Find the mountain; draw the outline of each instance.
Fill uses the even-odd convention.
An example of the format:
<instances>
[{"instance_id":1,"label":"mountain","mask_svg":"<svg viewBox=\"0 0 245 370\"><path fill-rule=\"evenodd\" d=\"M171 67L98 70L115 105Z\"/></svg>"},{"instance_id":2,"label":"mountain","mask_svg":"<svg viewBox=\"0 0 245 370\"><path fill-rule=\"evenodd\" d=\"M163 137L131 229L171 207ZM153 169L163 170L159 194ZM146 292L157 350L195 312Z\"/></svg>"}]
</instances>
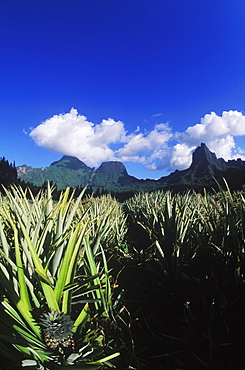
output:
<instances>
[{"instance_id":1,"label":"mountain","mask_svg":"<svg viewBox=\"0 0 245 370\"><path fill-rule=\"evenodd\" d=\"M67 186L74 187L90 185L94 188L104 188L110 190L127 190L127 187L141 181L132 176L128 175L127 171L123 163L117 161L103 162L98 169L88 167L85 163L74 157L68 156L63 156L60 160L52 163L49 167L39 168L35 168L25 165L17 167L18 177L22 180L41 187L44 181L51 181L57 184L58 189L66 188Z\"/></svg>"},{"instance_id":2,"label":"mountain","mask_svg":"<svg viewBox=\"0 0 245 370\"><path fill-rule=\"evenodd\" d=\"M44 181L51 181L57 184L58 188L61 189L65 188L68 186L72 187L83 186L91 182L93 175L94 169L89 167L84 163L78 159L74 157L67 156L63 156L60 160L52 163L49 167L35 168L25 165L17 167L17 173L19 178L25 182L29 182L37 186L42 186Z\"/></svg>"},{"instance_id":3,"label":"mountain","mask_svg":"<svg viewBox=\"0 0 245 370\"><path fill-rule=\"evenodd\" d=\"M74 157L64 156L58 161L52 163L49 167L39 168L33 168L26 165L17 167L17 172L20 179L38 186L42 185L44 181L51 181L57 184L58 189L62 189L68 186L75 187L89 185L94 189L103 188L112 191L149 191L159 189L172 189L176 191L181 191L189 188L193 188L198 191L204 188L209 189L216 186L214 178L222 182L222 178L226 179L232 189L236 190L241 189L245 182L245 162L240 159L227 161L221 158L217 158L215 154L211 152L205 144L202 143L193 153L191 166L187 169L181 171L177 170L169 175L156 180L141 180L129 175L123 163L116 161L103 162L98 169L88 167L85 163Z\"/></svg>"},{"instance_id":4,"label":"mountain","mask_svg":"<svg viewBox=\"0 0 245 370\"><path fill-rule=\"evenodd\" d=\"M56 161L51 164L51 166L55 167L68 168L66 169L76 170L91 171L91 168L87 166L84 162L80 161L78 158L64 155L59 161Z\"/></svg>"},{"instance_id":5,"label":"mountain","mask_svg":"<svg viewBox=\"0 0 245 370\"><path fill-rule=\"evenodd\" d=\"M116 190L120 191L123 190L134 189L140 180L128 174L126 169L123 163L116 161L111 161L107 162L103 162L97 170L96 169L91 184L94 187L103 187L109 190Z\"/></svg>"},{"instance_id":6,"label":"mountain","mask_svg":"<svg viewBox=\"0 0 245 370\"><path fill-rule=\"evenodd\" d=\"M234 160L224 161L224 159L216 157L215 153L212 153L204 143L200 143L202 144L193 152L191 165L188 169L180 171L177 170L169 175L160 179L162 186L178 190L183 190L187 188L194 188L197 192L204 188L209 189L216 186L214 178L221 183L223 178L226 179L231 189L236 190L241 189L245 182L245 162L240 159Z\"/></svg>"}]
</instances>

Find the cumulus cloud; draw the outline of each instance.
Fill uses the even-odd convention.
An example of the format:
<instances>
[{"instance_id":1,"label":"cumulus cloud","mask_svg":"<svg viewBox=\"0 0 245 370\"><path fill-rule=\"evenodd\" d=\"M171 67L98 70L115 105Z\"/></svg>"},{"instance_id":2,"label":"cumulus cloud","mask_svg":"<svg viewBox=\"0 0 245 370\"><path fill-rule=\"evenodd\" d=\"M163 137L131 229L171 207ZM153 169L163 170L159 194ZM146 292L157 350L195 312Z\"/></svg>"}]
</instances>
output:
<instances>
[{"instance_id":1,"label":"cumulus cloud","mask_svg":"<svg viewBox=\"0 0 245 370\"><path fill-rule=\"evenodd\" d=\"M96 125L88 120L84 115L80 115L76 109L72 108L70 112L65 114L56 115L51 118L46 120L31 131L30 135L37 145L56 152L68 155L75 156L90 166L97 166L103 161L112 160L129 161L142 163L146 165L150 164L154 160L160 160L164 155L167 144L172 135L171 130L167 124L157 124L152 131L141 133L139 127L131 134L126 133L123 122L114 120L110 118ZM117 143L118 149L112 150L111 145Z\"/></svg>"},{"instance_id":2,"label":"cumulus cloud","mask_svg":"<svg viewBox=\"0 0 245 370\"><path fill-rule=\"evenodd\" d=\"M211 141L217 137L226 137L228 134L236 136L240 136L245 135L245 116L241 112L235 111L229 110L231 111L224 111L220 117L214 112L207 114L201 119L201 123L188 127L186 131L178 137L190 143L196 143L196 141L204 140L207 142Z\"/></svg>"},{"instance_id":3,"label":"cumulus cloud","mask_svg":"<svg viewBox=\"0 0 245 370\"><path fill-rule=\"evenodd\" d=\"M182 144L178 143L172 148L171 152L170 167L174 169L184 169L190 166L192 158L192 152L195 148L195 146L188 146L187 144L183 143Z\"/></svg>"},{"instance_id":4,"label":"cumulus cloud","mask_svg":"<svg viewBox=\"0 0 245 370\"><path fill-rule=\"evenodd\" d=\"M91 167L99 165L101 161L114 160L115 158L114 151L110 148L110 144L114 143L121 142L125 136L124 125L121 121L115 121L112 119L104 120L98 125L88 121L84 115L79 115L76 109L72 108L70 112L65 114L56 115L49 119L48 119L31 131L30 135L38 145L47 149L60 153L77 157Z\"/></svg>"},{"instance_id":5,"label":"cumulus cloud","mask_svg":"<svg viewBox=\"0 0 245 370\"><path fill-rule=\"evenodd\" d=\"M173 154L171 161L171 166L181 169L187 167L191 162L192 151L203 141L211 151L215 153L218 158L221 157L226 160L240 157L245 158L241 151L236 146L234 137L245 135L245 116L240 112L231 110L229 111L224 111L220 117L214 112L207 114L202 118L199 123L193 126L189 126L183 133L175 133L175 139L180 142L174 147Z\"/></svg>"},{"instance_id":6,"label":"cumulus cloud","mask_svg":"<svg viewBox=\"0 0 245 370\"><path fill-rule=\"evenodd\" d=\"M119 157L125 160L130 160L130 156L135 156L136 154L141 155L141 159L147 154L148 157L154 157L159 150L166 148L166 144L172 136L171 130L167 124L162 124L155 125L155 127L152 131L145 133L135 133L127 137L127 143L123 147L119 149L117 153Z\"/></svg>"},{"instance_id":7,"label":"cumulus cloud","mask_svg":"<svg viewBox=\"0 0 245 370\"><path fill-rule=\"evenodd\" d=\"M190 126L183 132L173 132L168 123L159 123L150 131L142 131L139 126L133 133L126 132L123 121L116 121L111 118L102 120L98 125L87 120L84 115L80 115L76 109L72 108L69 113L54 116L32 129L30 135L36 144L50 150L63 154L74 156L85 162L88 166L98 166L102 161L115 160L137 162L152 170L167 168L171 170L187 168L191 163L192 151L204 141L211 151L215 152L218 157L222 157L226 160L240 157L245 160L244 150L236 146L235 137L245 135L245 116L239 111L224 111L220 117L214 112L205 115L197 124Z\"/></svg>"}]
</instances>

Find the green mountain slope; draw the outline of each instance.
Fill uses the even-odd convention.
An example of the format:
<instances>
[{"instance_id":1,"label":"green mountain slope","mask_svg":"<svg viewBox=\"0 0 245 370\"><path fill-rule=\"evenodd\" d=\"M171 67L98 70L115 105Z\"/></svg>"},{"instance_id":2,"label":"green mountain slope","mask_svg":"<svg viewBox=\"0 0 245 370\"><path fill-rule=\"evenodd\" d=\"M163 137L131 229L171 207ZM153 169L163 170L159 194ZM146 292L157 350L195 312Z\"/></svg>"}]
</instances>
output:
<instances>
[{"instance_id":1,"label":"green mountain slope","mask_svg":"<svg viewBox=\"0 0 245 370\"><path fill-rule=\"evenodd\" d=\"M68 156L64 156L58 161L52 163L49 167L41 168L33 168L26 165L17 167L17 172L20 179L38 186L42 185L44 181L51 181L57 184L58 189L65 189L67 186L74 187L90 185L93 189L102 188L112 191L149 191L159 189L171 189L179 191L191 188L198 190L215 186L214 176L219 182L225 177L232 189L240 189L245 182L245 161L239 160L234 160L226 162L222 159L217 159L216 155L210 151L203 142L193 153L192 164L188 169L180 171L177 170L169 175L156 180L141 180L129 175L123 163L117 161L103 162L98 169L91 168L77 158Z\"/></svg>"},{"instance_id":2,"label":"green mountain slope","mask_svg":"<svg viewBox=\"0 0 245 370\"><path fill-rule=\"evenodd\" d=\"M58 189L63 189L69 186L71 187L84 186L90 183L91 179L92 179L94 170L81 161L75 157L63 156L60 160L52 163L49 167L39 168L35 168L25 165L17 167L18 177L25 182L29 182L37 186L42 186L44 181L52 181L57 184Z\"/></svg>"}]
</instances>

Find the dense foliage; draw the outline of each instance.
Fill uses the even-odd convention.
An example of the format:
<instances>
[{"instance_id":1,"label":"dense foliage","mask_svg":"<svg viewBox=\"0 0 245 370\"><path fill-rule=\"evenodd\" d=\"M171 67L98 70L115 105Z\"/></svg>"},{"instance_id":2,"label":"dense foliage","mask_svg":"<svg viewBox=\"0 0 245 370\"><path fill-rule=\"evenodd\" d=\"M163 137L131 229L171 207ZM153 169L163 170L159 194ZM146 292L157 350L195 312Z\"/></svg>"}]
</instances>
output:
<instances>
[{"instance_id":1,"label":"dense foliage","mask_svg":"<svg viewBox=\"0 0 245 370\"><path fill-rule=\"evenodd\" d=\"M125 218L116 202L111 199L98 199L90 198L82 201L83 193L74 200L74 193L69 195L69 188L62 194L58 202L53 201L50 186L46 192L40 192L35 198L30 192L31 200L28 199L27 194L19 187L12 187L0 200L0 329L0 353L3 358L3 369L15 369L17 365L29 368L34 365L36 369L64 369L71 366L75 369L97 369L102 366L114 367L110 361L119 355L118 333L117 318L124 308L120 306L120 298L113 306L112 297L112 284L105 251L119 242L125 232Z\"/></svg>"},{"instance_id":2,"label":"dense foliage","mask_svg":"<svg viewBox=\"0 0 245 370\"><path fill-rule=\"evenodd\" d=\"M0 354L2 358L2 369L16 369L17 365L31 369L107 369L112 368L138 370L183 370L192 369L239 370L244 368L245 326L244 318L245 306L245 260L245 191L231 192L225 181L222 187L217 183L218 191L198 193L191 191L176 195L170 191L158 191L150 193L139 193L121 203L110 195L85 195L85 191L71 192L68 188L54 201L49 183L35 197L30 190L12 186L0 199L0 329Z\"/></svg>"},{"instance_id":3,"label":"dense foliage","mask_svg":"<svg viewBox=\"0 0 245 370\"><path fill-rule=\"evenodd\" d=\"M131 300L130 309L135 315L134 333L136 350L146 362L146 368L159 369L242 369L244 365L245 331L244 313L245 307L244 263L245 241L245 192L230 193L229 188L226 192L220 187L218 192L211 194L204 192L204 195L188 192L182 195L174 195L170 192L162 192L139 194L126 202L126 208L131 218L130 235L130 244L136 246L132 257L135 262L133 274L134 289L127 297Z\"/></svg>"}]
</instances>

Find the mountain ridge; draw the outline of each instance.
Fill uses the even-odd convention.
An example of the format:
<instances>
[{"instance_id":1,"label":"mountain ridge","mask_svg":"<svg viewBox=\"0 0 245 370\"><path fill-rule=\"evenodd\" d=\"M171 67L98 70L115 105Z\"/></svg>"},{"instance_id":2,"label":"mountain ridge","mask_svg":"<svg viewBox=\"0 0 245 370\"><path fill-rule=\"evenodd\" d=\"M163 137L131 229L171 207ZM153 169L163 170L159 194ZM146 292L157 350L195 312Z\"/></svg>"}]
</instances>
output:
<instances>
[{"instance_id":1,"label":"mountain ridge","mask_svg":"<svg viewBox=\"0 0 245 370\"><path fill-rule=\"evenodd\" d=\"M19 178L25 182L29 182L37 186L42 186L44 181L51 181L57 184L59 190L68 186L74 187L90 185L93 189L102 188L111 191L139 191L141 190L148 191L160 189L173 189L181 191L187 188L192 188L199 190L205 187L208 188L215 186L215 178L219 181L225 178L232 189L236 190L241 188L245 182L245 162L240 159L226 161L221 158L217 158L216 155L209 150L205 143L201 143L195 150L192 155L192 162L189 168L182 170L177 170L157 180L149 179L139 179L128 174L125 165L119 161L114 161L102 162L100 166L96 169L88 166L77 158L65 155L59 160L52 163L49 167L35 168L25 165L17 167L17 173Z\"/></svg>"}]
</instances>

